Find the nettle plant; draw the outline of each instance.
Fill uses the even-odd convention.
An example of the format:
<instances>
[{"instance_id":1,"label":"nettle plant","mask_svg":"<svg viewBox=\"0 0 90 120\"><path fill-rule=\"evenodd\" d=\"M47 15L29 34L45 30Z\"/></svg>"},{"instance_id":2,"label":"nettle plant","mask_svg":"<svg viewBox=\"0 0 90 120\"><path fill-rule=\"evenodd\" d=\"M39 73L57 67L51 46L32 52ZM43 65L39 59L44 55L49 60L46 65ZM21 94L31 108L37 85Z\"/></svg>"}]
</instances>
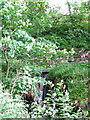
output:
<instances>
[{"instance_id":1,"label":"nettle plant","mask_svg":"<svg viewBox=\"0 0 90 120\"><path fill-rule=\"evenodd\" d=\"M30 112L31 118L43 118L41 117L48 118L65 118L69 117L67 118L72 118L76 116L77 115L72 114L72 110L73 110L72 104L70 104L69 94L67 90L66 91L64 95L63 93L65 89L65 86L63 86L63 80L59 83L57 83L57 87L50 91L50 93L48 93L48 97L46 97L44 101L43 100L40 104L34 103L32 105L32 109L33 109L31 113ZM50 82L47 83L49 84L53 87L54 85Z\"/></svg>"}]
</instances>

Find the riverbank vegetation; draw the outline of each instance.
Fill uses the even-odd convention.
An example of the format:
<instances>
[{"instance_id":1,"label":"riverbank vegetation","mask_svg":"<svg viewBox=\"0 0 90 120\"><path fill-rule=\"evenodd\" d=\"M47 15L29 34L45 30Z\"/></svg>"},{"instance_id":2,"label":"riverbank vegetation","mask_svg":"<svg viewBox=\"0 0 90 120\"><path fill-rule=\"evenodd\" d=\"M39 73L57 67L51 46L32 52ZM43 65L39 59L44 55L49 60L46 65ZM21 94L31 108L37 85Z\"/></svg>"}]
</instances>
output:
<instances>
[{"instance_id":1,"label":"riverbank vegetation","mask_svg":"<svg viewBox=\"0 0 90 120\"><path fill-rule=\"evenodd\" d=\"M28 117L35 118L73 118L71 119L77 118L90 117L90 90L89 71L90 67L89 60L90 60L89 41L90 36L89 31L89 1L83 2L79 4L76 2L72 4L68 2L66 4L68 7L68 14L63 14L60 12L60 8L51 8L46 0L42 2L16 1L2 1L0 4L1 28L0 26L1 31L0 38L0 77L1 75L0 84L0 118L30 118ZM29 88L33 90L34 96L34 101L31 105L26 105L22 99L22 94L27 92ZM49 89L48 98L47 96L43 102L42 97L43 91L42 87L48 84L53 89ZM48 71L48 75L42 78L43 70ZM27 108L31 110L28 114ZM73 109L77 107L77 110Z\"/></svg>"}]
</instances>

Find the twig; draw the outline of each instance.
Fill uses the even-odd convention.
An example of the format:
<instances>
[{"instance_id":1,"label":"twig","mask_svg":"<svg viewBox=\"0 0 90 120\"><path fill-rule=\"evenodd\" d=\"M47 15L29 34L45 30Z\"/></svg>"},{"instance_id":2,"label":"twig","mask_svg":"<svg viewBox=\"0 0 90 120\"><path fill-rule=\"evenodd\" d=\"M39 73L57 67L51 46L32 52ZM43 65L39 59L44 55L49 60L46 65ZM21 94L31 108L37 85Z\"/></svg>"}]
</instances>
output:
<instances>
[{"instance_id":1,"label":"twig","mask_svg":"<svg viewBox=\"0 0 90 120\"><path fill-rule=\"evenodd\" d=\"M12 98L13 88L14 90L15 84L19 76L19 74L22 69L21 67L19 71L17 69L17 73L14 79L14 81L11 86L10 93L11 98Z\"/></svg>"},{"instance_id":2,"label":"twig","mask_svg":"<svg viewBox=\"0 0 90 120\"><path fill-rule=\"evenodd\" d=\"M7 66L6 77L8 77L10 68L9 64L9 60L8 60L6 46L7 48L6 44L4 44L3 49L4 56Z\"/></svg>"}]
</instances>

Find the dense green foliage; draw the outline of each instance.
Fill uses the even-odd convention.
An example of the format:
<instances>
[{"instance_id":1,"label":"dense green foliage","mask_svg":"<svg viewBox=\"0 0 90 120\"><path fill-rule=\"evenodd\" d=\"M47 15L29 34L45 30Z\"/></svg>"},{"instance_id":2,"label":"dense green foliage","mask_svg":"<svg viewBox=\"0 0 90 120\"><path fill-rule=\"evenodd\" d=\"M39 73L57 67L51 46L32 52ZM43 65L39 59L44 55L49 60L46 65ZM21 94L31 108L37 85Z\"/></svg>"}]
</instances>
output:
<instances>
[{"instance_id":1,"label":"dense green foliage","mask_svg":"<svg viewBox=\"0 0 90 120\"><path fill-rule=\"evenodd\" d=\"M87 97L89 87L88 85L88 71L89 65L87 61L84 61L80 64L69 64L70 58L74 59L70 62L75 62L74 57L77 57L79 50L84 50L89 51L89 39L90 35L88 29L88 16L89 18L88 10L89 12L88 2L81 2L80 6L77 2L73 3L75 4L67 3L68 9L68 14L62 14L59 9L51 8L47 2L33 2L21 0L22 1L4 1L0 2L0 16L1 24L0 29L2 32L0 35L0 64L1 62L0 70L0 74L1 78L0 83L0 118L18 118L23 117L28 118L29 116L27 112L24 104L21 99L22 93L27 92L28 88L31 88L34 93L36 97L40 96L40 92L41 91L37 90L36 84L40 84L44 85L51 81L56 86L46 100L38 105L36 103L32 106L37 107L31 112L32 118L36 118L47 117L49 114L51 118L55 116L57 112L61 112L56 116L65 118L67 117L72 118L77 117L82 117L80 112L71 114L73 101L75 99L80 101L81 104L83 100L83 106L88 103L89 94ZM47 78L47 81L41 77L41 71L39 71L43 69L47 69L51 71L50 72ZM68 86L67 92L63 96L64 89L65 88L61 89L63 84ZM56 108L57 104L60 105L60 111ZM52 104L49 103L50 99L52 102ZM88 112L83 115L87 116ZM53 98L59 96L55 99Z\"/></svg>"},{"instance_id":2,"label":"dense green foliage","mask_svg":"<svg viewBox=\"0 0 90 120\"><path fill-rule=\"evenodd\" d=\"M74 65L70 64L63 64L52 69L51 69L49 74L48 75L47 80L53 81L54 84L56 84L62 80L64 80L64 83L68 86L68 90L70 94L70 98L73 100L76 99L80 100L78 99L82 100L81 99L83 100L86 99L88 92L86 89L87 89L88 85L87 86L88 78L88 67L89 67L88 63L83 63L81 64L72 64Z\"/></svg>"},{"instance_id":3,"label":"dense green foliage","mask_svg":"<svg viewBox=\"0 0 90 120\"><path fill-rule=\"evenodd\" d=\"M67 49L65 48L69 49L73 47L80 48L89 49L89 44L88 46L89 41L90 33L89 35L88 26L88 19L89 13L88 15L89 6L88 2L82 2L80 7L77 3L73 4L70 4L71 8L73 8L73 12L72 11L68 11L73 13L70 14L71 15L63 15L59 13L56 14L56 12L49 15L51 16L53 21L52 23L52 27L46 31L43 32L41 36L45 36L43 37L57 44L60 49Z\"/></svg>"},{"instance_id":4,"label":"dense green foliage","mask_svg":"<svg viewBox=\"0 0 90 120\"><path fill-rule=\"evenodd\" d=\"M20 118L24 117L29 118L29 116L25 108L25 106L21 100L19 99L22 97L18 96L15 98L17 99L10 99L10 95L8 91L4 92L6 91L3 92L2 85L0 82L0 119L7 118Z\"/></svg>"},{"instance_id":5,"label":"dense green foliage","mask_svg":"<svg viewBox=\"0 0 90 120\"><path fill-rule=\"evenodd\" d=\"M76 114L72 113L73 108L70 103L69 94L66 90L65 95L63 95L63 93L65 89L62 90L63 82L62 80L60 83L57 83L57 88L55 88L51 91L50 92L49 94L48 92L49 97L45 97L47 98L39 104L41 105L39 105L35 103L32 107L34 108L32 112L31 113L32 118L38 118L36 117L41 118L44 117L42 118L47 118L48 116L49 120L51 118L72 118L76 116L74 115ZM53 86L55 84L49 83L50 84Z\"/></svg>"}]
</instances>

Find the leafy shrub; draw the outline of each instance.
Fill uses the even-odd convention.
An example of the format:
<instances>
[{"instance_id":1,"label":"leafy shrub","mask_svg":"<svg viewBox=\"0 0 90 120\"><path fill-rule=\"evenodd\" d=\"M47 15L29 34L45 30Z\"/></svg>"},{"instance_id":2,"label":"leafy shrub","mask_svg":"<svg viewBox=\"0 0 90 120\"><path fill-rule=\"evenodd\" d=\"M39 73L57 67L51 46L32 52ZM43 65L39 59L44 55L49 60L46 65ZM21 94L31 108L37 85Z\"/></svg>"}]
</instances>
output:
<instances>
[{"instance_id":1,"label":"leafy shrub","mask_svg":"<svg viewBox=\"0 0 90 120\"><path fill-rule=\"evenodd\" d=\"M12 95L15 99L15 95L18 94L18 95L24 93L25 91L26 93L28 89L31 88L32 88L33 91L36 96L38 96L38 92L39 92L36 87L36 85L40 83L41 84L43 85L45 83L45 79L42 79L41 76L41 70L40 72L41 67L33 66L30 65L30 64L26 66L24 68L24 65L21 71L17 68L15 68L11 69L10 74L10 76L8 78L3 75L2 74L2 78L1 80L4 86L3 85L3 89L8 89L11 94L12 91Z\"/></svg>"},{"instance_id":2,"label":"leafy shrub","mask_svg":"<svg viewBox=\"0 0 90 120\"><path fill-rule=\"evenodd\" d=\"M51 42L43 38L34 39L34 38L27 35L25 34L28 34L24 31L19 31L20 33L20 35L17 31L17 36L14 34L16 38L15 38L16 40L10 38L10 36L6 37L3 37L1 40L3 44L3 48L2 50L4 53L4 46L7 51L7 58L12 58L16 59L20 60L19 59L25 62L25 60L29 61L30 60L32 61L36 60L36 64L50 64L50 62L47 62L51 60L52 61L55 63L56 59L60 57L65 58L63 59L67 59L71 56L74 55L75 52L73 48L69 51L65 50L67 49L61 50L59 50L57 46ZM9 42L8 40L9 38ZM20 37L17 37L18 36ZM51 63L52 65L52 62Z\"/></svg>"},{"instance_id":3,"label":"leafy shrub","mask_svg":"<svg viewBox=\"0 0 90 120\"><path fill-rule=\"evenodd\" d=\"M46 99L39 104L36 103L32 104L33 111L30 113L32 118L48 118L46 119L55 118L73 118L77 116L73 113L72 112L73 108L72 104L70 104L69 94L66 90L65 95L63 94L64 88L63 86L63 90L61 89L63 85L63 81L59 82L61 83L57 83L57 88L55 88L49 92L51 93L48 94L48 98L47 96ZM51 85L53 85L52 83Z\"/></svg>"},{"instance_id":4,"label":"leafy shrub","mask_svg":"<svg viewBox=\"0 0 90 120\"><path fill-rule=\"evenodd\" d=\"M69 49L74 48L83 49L81 48L89 50L89 43L88 45L89 41L88 41L90 36L88 32L88 30L83 30L80 28L76 28L73 30L67 30L69 31L64 30L62 34L61 32L58 36L58 29L57 32L55 30L53 34L53 31L52 34L48 34L42 37L44 37L44 38L49 40L50 41L51 41L57 45L59 49L62 49L60 50L64 49L71 50ZM56 28L62 30L63 29L61 26L60 28ZM63 24L62 26L64 26Z\"/></svg>"},{"instance_id":5,"label":"leafy shrub","mask_svg":"<svg viewBox=\"0 0 90 120\"><path fill-rule=\"evenodd\" d=\"M11 99L10 96L9 92L5 90L5 91L2 90L2 86L0 82L0 119L7 118L20 118L24 117L25 118L29 118L29 116L22 101L20 100L20 96L18 96L14 99Z\"/></svg>"}]
</instances>

